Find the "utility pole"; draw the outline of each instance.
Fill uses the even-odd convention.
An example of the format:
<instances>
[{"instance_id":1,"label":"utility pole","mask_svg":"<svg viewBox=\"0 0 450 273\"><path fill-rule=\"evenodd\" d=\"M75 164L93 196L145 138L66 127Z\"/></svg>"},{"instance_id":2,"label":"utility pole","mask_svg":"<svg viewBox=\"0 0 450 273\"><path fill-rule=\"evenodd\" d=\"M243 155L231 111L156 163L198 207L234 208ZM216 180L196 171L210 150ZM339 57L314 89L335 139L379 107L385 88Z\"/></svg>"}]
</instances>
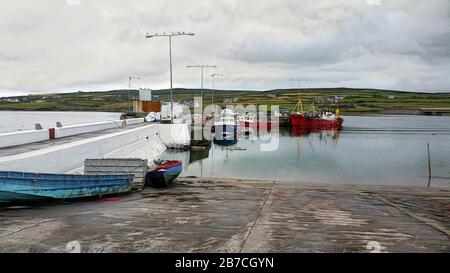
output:
<instances>
[{"instance_id":1,"label":"utility pole","mask_svg":"<svg viewBox=\"0 0 450 273\"><path fill-rule=\"evenodd\" d=\"M134 79L140 79L140 77L136 76L129 76L128 79L129 82L128 89L129 92L128 93L129 97L128 95L128 111L131 111L131 81Z\"/></svg>"},{"instance_id":2,"label":"utility pole","mask_svg":"<svg viewBox=\"0 0 450 273\"><path fill-rule=\"evenodd\" d=\"M213 65L188 65L187 68L200 68L201 74L201 109L202 119L203 117L203 95L204 91L203 84L203 76L204 68L217 68L217 66Z\"/></svg>"},{"instance_id":3,"label":"utility pole","mask_svg":"<svg viewBox=\"0 0 450 273\"><path fill-rule=\"evenodd\" d=\"M157 34L159 33L151 34L147 33L145 37L147 38L164 37L168 37L169 39L169 56L170 76L170 91L171 111L171 121L173 124L173 85L172 64L172 47L171 49L172 41L172 37L177 36L193 36L196 34L189 32L188 33L182 32L173 32L171 33L167 33Z\"/></svg>"}]
</instances>

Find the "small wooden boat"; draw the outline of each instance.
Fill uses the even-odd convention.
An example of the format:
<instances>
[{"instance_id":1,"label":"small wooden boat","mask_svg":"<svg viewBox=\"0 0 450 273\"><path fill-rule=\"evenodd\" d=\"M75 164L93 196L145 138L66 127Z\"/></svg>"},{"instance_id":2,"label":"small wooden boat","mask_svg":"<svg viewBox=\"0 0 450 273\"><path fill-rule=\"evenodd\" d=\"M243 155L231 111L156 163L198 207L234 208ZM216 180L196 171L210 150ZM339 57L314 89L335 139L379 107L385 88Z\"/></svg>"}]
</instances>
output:
<instances>
[{"instance_id":1,"label":"small wooden boat","mask_svg":"<svg viewBox=\"0 0 450 273\"><path fill-rule=\"evenodd\" d=\"M167 187L175 178L179 176L182 170L182 162L179 160L171 160L165 161L158 162L158 167L153 170L148 172L146 176L146 184L150 186L159 187Z\"/></svg>"},{"instance_id":2,"label":"small wooden boat","mask_svg":"<svg viewBox=\"0 0 450 273\"><path fill-rule=\"evenodd\" d=\"M99 196L129 192L132 186L133 175L83 175L61 174L36 173L20 172L8 172L0 171L0 203L21 202L42 201L56 199L62 199L86 197Z\"/></svg>"}]
</instances>

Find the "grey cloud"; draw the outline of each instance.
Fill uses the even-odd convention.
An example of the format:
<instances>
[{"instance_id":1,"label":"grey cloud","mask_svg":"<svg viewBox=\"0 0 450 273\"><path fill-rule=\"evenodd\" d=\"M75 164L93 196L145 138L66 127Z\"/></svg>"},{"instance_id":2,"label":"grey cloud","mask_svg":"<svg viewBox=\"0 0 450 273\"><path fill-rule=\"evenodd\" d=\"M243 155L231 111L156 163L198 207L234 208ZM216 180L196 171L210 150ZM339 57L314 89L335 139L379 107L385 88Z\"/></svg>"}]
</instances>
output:
<instances>
[{"instance_id":1,"label":"grey cloud","mask_svg":"<svg viewBox=\"0 0 450 273\"><path fill-rule=\"evenodd\" d=\"M424 91L449 91L450 57L448 0L421 1L399 0L393 1L381 0L381 6L369 6L366 0L338 0L332 1L300 0L252 0L190 1L162 0L94 1L80 0L80 6L69 6L65 0L25 1L2 0L0 4L0 77L0 89L37 92L99 88L126 88L128 75L140 75L141 79L137 85L153 88L166 88L168 84L168 49L167 38L144 39L145 32L193 31L196 37L180 37L173 40L174 75L175 86L198 87L199 78L198 71L185 69L187 64L198 63L218 64L218 72L227 75L218 82L221 88L252 89L264 89L290 87L289 78L304 75L315 80L308 83L309 87L336 86L390 88Z\"/></svg>"}]
</instances>

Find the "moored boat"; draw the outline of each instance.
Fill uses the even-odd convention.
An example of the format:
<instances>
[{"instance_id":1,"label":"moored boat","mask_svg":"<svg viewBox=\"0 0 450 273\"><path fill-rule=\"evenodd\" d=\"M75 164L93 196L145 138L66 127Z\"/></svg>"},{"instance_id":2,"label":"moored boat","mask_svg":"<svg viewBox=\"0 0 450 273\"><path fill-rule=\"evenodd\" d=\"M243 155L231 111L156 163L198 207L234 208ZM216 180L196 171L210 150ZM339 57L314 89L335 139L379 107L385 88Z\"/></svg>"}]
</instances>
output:
<instances>
[{"instance_id":1,"label":"moored boat","mask_svg":"<svg viewBox=\"0 0 450 273\"><path fill-rule=\"evenodd\" d=\"M182 170L182 162L179 160L167 160L169 161L154 162L159 165L154 169L148 172L146 176L146 185L157 187L167 187L175 178L179 176Z\"/></svg>"},{"instance_id":2,"label":"moored boat","mask_svg":"<svg viewBox=\"0 0 450 273\"><path fill-rule=\"evenodd\" d=\"M337 115L330 112L321 112L321 113L314 111L302 113L290 113L290 121L292 126L295 127L310 129L341 129L343 124L343 119Z\"/></svg>"},{"instance_id":3,"label":"moored boat","mask_svg":"<svg viewBox=\"0 0 450 273\"><path fill-rule=\"evenodd\" d=\"M239 127L253 128L258 129L262 127L262 128L266 128L270 131L272 124L272 123L267 121L263 121L257 118L256 114L246 113L238 117Z\"/></svg>"},{"instance_id":4,"label":"moored boat","mask_svg":"<svg viewBox=\"0 0 450 273\"><path fill-rule=\"evenodd\" d=\"M216 144L223 146L228 146L236 144L238 142L237 133L238 132L224 132L219 136L221 137L214 138L213 142Z\"/></svg>"},{"instance_id":5,"label":"moored boat","mask_svg":"<svg viewBox=\"0 0 450 273\"><path fill-rule=\"evenodd\" d=\"M214 139L222 140L224 137L228 137L230 135L236 136L237 134L237 128L236 115L232 110L226 109L222 111L222 114L219 120L219 121L214 122L214 124L212 128L212 132L214 132Z\"/></svg>"},{"instance_id":6,"label":"moored boat","mask_svg":"<svg viewBox=\"0 0 450 273\"><path fill-rule=\"evenodd\" d=\"M83 175L38 173L20 172L10 172L0 171L0 203L43 201L47 200L77 198L109 195L129 192L132 187L133 175Z\"/></svg>"},{"instance_id":7,"label":"moored boat","mask_svg":"<svg viewBox=\"0 0 450 273\"><path fill-rule=\"evenodd\" d=\"M344 120L340 117L340 111L337 105L334 107L335 113L331 112L332 107L328 106L327 110L315 111L314 105L311 110L307 112L303 111L303 105L299 95L299 100L296 106L290 114L289 119L291 127L295 127L304 129L319 130L335 129L340 130L342 129L343 123ZM300 108L300 112L295 112L296 108Z\"/></svg>"}]
</instances>

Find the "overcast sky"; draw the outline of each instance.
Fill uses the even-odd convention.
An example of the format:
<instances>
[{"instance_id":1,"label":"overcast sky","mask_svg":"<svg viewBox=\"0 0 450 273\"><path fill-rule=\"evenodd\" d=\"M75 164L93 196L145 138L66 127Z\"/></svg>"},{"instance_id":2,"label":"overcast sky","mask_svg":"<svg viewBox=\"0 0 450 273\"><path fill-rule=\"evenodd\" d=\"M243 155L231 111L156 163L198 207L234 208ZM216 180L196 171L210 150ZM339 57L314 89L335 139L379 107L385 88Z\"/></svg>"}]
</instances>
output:
<instances>
[{"instance_id":1,"label":"overcast sky","mask_svg":"<svg viewBox=\"0 0 450 273\"><path fill-rule=\"evenodd\" d=\"M189 64L204 64L217 65L218 69L205 69L205 87L211 87L209 75L214 72L224 74L224 78L216 79L216 87L226 89L257 89L290 88L296 85L290 78L308 78L303 87L361 87L421 91L450 91L450 9L448 0L415 1L411 0L225 0L206 1L156 0L42 0L38 1L20 0L0 0L0 97L10 94L101 90L128 87L128 75L136 75L142 78L133 82L133 87L164 88L169 87L168 38L145 39L145 33L181 31L196 33L194 37L175 37L173 43L174 87L200 87L200 70L185 67Z\"/></svg>"}]
</instances>

